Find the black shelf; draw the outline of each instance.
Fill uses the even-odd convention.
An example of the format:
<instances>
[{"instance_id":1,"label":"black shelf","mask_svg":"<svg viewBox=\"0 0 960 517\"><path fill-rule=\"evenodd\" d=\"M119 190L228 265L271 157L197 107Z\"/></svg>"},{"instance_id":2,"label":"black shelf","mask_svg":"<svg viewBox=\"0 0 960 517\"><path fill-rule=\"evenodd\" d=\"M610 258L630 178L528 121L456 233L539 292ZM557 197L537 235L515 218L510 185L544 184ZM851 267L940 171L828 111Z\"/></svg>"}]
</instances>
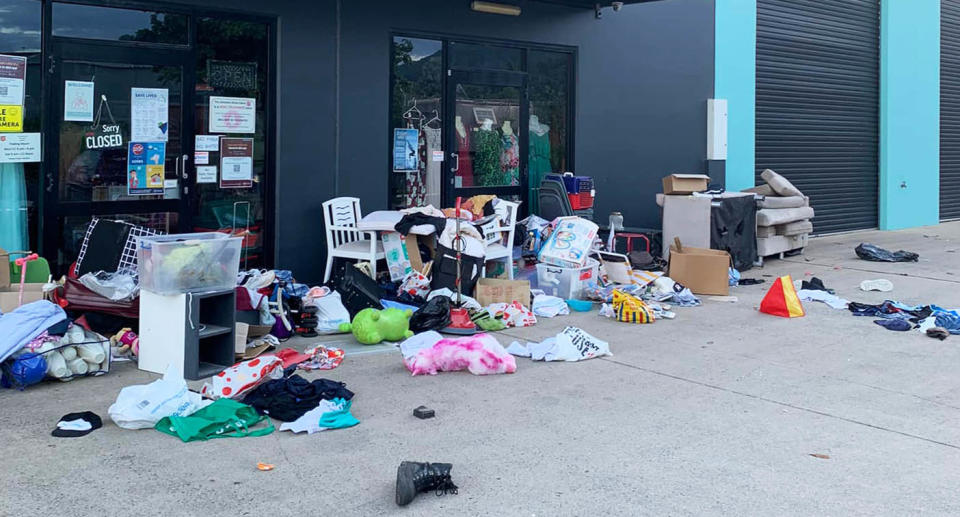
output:
<instances>
[{"instance_id":1,"label":"black shelf","mask_svg":"<svg viewBox=\"0 0 960 517\"><path fill-rule=\"evenodd\" d=\"M222 326L218 325L208 324L201 323L201 329L199 332L199 339L202 339L215 336L229 333L233 330L229 327Z\"/></svg>"}]
</instances>

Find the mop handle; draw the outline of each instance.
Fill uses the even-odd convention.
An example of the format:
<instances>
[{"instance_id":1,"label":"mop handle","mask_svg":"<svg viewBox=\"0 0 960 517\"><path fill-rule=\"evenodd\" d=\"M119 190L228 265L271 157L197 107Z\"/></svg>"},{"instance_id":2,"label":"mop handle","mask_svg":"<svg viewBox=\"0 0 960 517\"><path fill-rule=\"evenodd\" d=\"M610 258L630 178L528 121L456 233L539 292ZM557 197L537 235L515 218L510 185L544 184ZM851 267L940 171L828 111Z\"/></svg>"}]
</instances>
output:
<instances>
[{"instance_id":1,"label":"mop handle","mask_svg":"<svg viewBox=\"0 0 960 517\"><path fill-rule=\"evenodd\" d=\"M455 211L456 229L456 234L454 238L451 242L454 246L456 253L457 270L455 283L457 291L457 305L459 308L462 304L461 283L461 274L462 264L461 249L463 246L462 238L460 232L460 214L462 198L458 196L456 199Z\"/></svg>"},{"instance_id":2,"label":"mop handle","mask_svg":"<svg viewBox=\"0 0 960 517\"><path fill-rule=\"evenodd\" d=\"M14 263L21 268L21 274L18 298L18 306L23 305L23 294L26 272L28 262L36 260L39 258L38 254L34 253L21 258L15 259Z\"/></svg>"}]
</instances>

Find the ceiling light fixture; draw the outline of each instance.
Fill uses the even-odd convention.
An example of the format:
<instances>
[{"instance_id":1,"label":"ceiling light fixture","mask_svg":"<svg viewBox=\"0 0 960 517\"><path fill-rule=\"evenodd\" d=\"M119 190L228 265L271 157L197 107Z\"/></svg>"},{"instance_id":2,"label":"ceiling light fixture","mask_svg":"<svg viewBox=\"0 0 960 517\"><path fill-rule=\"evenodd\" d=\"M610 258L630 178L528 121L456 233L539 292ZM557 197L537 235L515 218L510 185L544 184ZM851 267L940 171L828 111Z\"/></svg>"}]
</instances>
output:
<instances>
[{"instance_id":1,"label":"ceiling light fixture","mask_svg":"<svg viewBox=\"0 0 960 517\"><path fill-rule=\"evenodd\" d=\"M519 6L483 1L475 1L477 0L471 2L471 10L479 12L513 16L519 16L521 13L521 9Z\"/></svg>"}]
</instances>

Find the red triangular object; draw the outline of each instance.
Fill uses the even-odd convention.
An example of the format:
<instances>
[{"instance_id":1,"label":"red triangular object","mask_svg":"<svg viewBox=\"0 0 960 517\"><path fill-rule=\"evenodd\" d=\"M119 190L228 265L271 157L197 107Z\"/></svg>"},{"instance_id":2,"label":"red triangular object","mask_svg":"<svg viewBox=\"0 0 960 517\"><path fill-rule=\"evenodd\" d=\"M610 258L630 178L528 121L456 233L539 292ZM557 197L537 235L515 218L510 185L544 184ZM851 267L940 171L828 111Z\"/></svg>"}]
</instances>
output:
<instances>
[{"instance_id":1,"label":"red triangular object","mask_svg":"<svg viewBox=\"0 0 960 517\"><path fill-rule=\"evenodd\" d=\"M804 310L797 295L793 285L792 279L788 274L777 279L770 288L760 304L759 311L776 316L791 318L804 316Z\"/></svg>"}]
</instances>

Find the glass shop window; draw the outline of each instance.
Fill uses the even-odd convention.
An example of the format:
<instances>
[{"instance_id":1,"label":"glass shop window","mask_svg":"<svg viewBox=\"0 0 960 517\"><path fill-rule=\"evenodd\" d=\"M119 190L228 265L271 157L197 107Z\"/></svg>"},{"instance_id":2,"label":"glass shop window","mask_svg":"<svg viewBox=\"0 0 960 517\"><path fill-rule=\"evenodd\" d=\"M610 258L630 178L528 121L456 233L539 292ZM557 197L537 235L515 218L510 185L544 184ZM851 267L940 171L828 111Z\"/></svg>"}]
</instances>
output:
<instances>
[{"instance_id":1,"label":"glass shop window","mask_svg":"<svg viewBox=\"0 0 960 517\"><path fill-rule=\"evenodd\" d=\"M41 131L41 32L42 2L38 0L4 0L0 5L0 60L5 69L18 71L0 82L0 104L13 104L22 106L22 133L37 133ZM26 162L6 163L0 162L0 248L8 250L36 250L38 246L38 204L41 162Z\"/></svg>"},{"instance_id":2,"label":"glass shop window","mask_svg":"<svg viewBox=\"0 0 960 517\"><path fill-rule=\"evenodd\" d=\"M392 209L431 205L439 208L441 204L441 162L432 160L432 151L441 151L441 129L443 125L443 76L442 41L404 37L394 37L392 47L392 58L393 96L391 104L391 137L404 139L410 146L409 152L417 155L414 167L394 166L390 176L390 204Z\"/></svg>"},{"instance_id":3,"label":"glass shop window","mask_svg":"<svg viewBox=\"0 0 960 517\"><path fill-rule=\"evenodd\" d=\"M530 187L537 186L548 172L562 172L572 170L572 164L568 163L567 134L570 117L569 111L570 77L572 55L567 53L535 50L529 50L527 64L528 74L528 92L530 104L528 175Z\"/></svg>"},{"instance_id":4,"label":"glass shop window","mask_svg":"<svg viewBox=\"0 0 960 517\"><path fill-rule=\"evenodd\" d=\"M449 47L451 68L457 69L476 70L482 69L489 70L522 71L522 49L483 44L456 42L450 42Z\"/></svg>"},{"instance_id":5,"label":"glass shop window","mask_svg":"<svg viewBox=\"0 0 960 517\"><path fill-rule=\"evenodd\" d=\"M54 36L117 41L129 41L184 45L188 44L187 16L177 14L63 3L54 3L52 20Z\"/></svg>"}]
</instances>

